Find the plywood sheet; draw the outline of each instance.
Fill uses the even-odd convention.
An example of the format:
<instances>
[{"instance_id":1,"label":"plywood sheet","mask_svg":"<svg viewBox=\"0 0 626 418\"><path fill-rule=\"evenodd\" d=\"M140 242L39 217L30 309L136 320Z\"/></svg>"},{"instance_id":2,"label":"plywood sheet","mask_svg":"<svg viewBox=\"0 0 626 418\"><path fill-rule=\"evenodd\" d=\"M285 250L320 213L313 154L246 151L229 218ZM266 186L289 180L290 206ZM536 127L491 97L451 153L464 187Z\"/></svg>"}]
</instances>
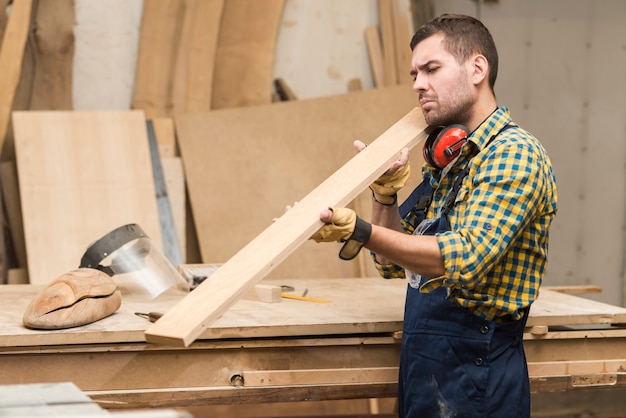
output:
<instances>
[{"instance_id":1,"label":"plywood sheet","mask_svg":"<svg viewBox=\"0 0 626 418\"><path fill-rule=\"evenodd\" d=\"M371 142L415 106L417 97L407 85L351 93L338 96L192 114L178 115L176 125L193 216L204 263L224 263L268 226L273 218L282 215L285 207L301 199L356 154L352 144L355 139ZM353 263L339 260L337 256L338 246L307 242L271 273L271 277L349 277L355 275ZM421 151L413 152L412 162L414 169L412 183L406 188L408 193L420 178ZM369 219L371 192L365 191L365 202L358 211L365 219Z\"/></svg>"},{"instance_id":2,"label":"plywood sheet","mask_svg":"<svg viewBox=\"0 0 626 418\"><path fill-rule=\"evenodd\" d=\"M30 283L47 283L64 273L78 266L82 255L90 244L115 228L130 223L138 223L151 238L155 245L162 250L154 182L152 173L144 113L140 111L123 111L115 112L26 111L13 113L17 164Z\"/></svg>"}]
</instances>

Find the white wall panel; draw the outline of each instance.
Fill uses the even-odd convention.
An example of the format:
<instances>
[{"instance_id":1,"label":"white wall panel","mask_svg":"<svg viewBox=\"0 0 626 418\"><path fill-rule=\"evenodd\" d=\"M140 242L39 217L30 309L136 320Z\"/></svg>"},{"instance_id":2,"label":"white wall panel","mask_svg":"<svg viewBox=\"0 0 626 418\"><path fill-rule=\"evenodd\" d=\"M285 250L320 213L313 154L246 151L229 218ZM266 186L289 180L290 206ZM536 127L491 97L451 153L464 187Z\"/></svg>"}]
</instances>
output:
<instances>
[{"instance_id":1,"label":"white wall panel","mask_svg":"<svg viewBox=\"0 0 626 418\"><path fill-rule=\"evenodd\" d=\"M557 177L559 196L559 211L552 227L548 270L545 284L552 285L594 284L603 287L603 294L589 296L613 304L623 305L626 179L626 27L623 23L626 12L626 2L619 0L596 1L588 0L501 0L496 3L483 3L479 9L475 3L466 0L446 1L436 2L436 14L447 12L477 14L492 32L500 53L500 66L496 91L500 105L509 105L515 120L538 137L550 152Z\"/></svg>"}]
</instances>

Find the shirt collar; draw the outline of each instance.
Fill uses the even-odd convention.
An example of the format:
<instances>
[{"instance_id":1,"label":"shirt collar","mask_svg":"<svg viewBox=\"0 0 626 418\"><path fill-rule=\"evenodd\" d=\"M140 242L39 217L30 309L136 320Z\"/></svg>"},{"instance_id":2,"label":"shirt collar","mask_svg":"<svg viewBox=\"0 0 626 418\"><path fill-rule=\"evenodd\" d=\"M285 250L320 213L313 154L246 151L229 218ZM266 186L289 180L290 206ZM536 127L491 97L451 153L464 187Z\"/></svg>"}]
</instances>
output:
<instances>
[{"instance_id":1,"label":"shirt collar","mask_svg":"<svg viewBox=\"0 0 626 418\"><path fill-rule=\"evenodd\" d=\"M511 121L510 112L508 107L504 106L498 108L484 121L469 135L468 142L474 143L474 145L479 152L483 150L493 135L493 134L498 132Z\"/></svg>"},{"instance_id":2,"label":"shirt collar","mask_svg":"<svg viewBox=\"0 0 626 418\"><path fill-rule=\"evenodd\" d=\"M448 168L454 173L463 169L459 166L464 166L469 159L485 148L491 137L494 133L498 132L511 121L509 108L505 106L499 107L470 134L468 138L468 142L461 150L459 157L453 162L453 166ZM422 169L423 175L431 178L431 184L436 187L441 170L435 168L424 162Z\"/></svg>"}]
</instances>

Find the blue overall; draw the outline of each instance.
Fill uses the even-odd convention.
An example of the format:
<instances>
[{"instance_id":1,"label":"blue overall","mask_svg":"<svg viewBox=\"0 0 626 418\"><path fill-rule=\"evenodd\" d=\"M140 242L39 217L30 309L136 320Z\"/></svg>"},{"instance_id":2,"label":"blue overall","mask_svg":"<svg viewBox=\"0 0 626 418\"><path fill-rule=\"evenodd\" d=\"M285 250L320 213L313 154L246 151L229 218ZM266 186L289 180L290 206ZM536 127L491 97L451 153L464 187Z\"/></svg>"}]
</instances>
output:
<instances>
[{"instance_id":1,"label":"blue overall","mask_svg":"<svg viewBox=\"0 0 626 418\"><path fill-rule=\"evenodd\" d=\"M522 337L527 315L520 321L490 321L478 317L456 303L453 296L449 296L446 288L440 287L429 293L423 293L411 286L407 286L401 354L399 384L399 416L424 418L441 417L530 417L530 395L527 365L522 342ZM414 204L403 204L400 209L403 218L409 210L417 211L419 221L425 217L433 191L429 183L425 180L408 199ZM462 180L468 171L464 171L457 178L439 217L424 234L429 235L449 230L447 215L454 205L454 201ZM429 279L423 278L422 283Z\"/></svg>"}]
</instances>

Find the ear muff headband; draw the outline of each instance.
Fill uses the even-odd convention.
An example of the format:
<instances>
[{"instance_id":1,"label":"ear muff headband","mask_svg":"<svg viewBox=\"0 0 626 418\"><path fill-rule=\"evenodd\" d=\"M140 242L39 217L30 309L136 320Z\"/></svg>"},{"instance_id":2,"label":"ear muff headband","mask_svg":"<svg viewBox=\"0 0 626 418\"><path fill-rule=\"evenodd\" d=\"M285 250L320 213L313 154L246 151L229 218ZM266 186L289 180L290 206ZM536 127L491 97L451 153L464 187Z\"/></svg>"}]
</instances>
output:
<instances>
[{"instance_id":1,"label":"ear muff headband","mask_svg":"<svg viewBox=\"0 0 626 418\"><path fill-rule=\"evenodd\" d=\"M459 154L461 149L466 142L469 131L465 126L458 124L438 128L432 132L427 139L423 149L424 157L427 163L439 169L442 169L455 159Z\"/></svg>"}]
</instances>

